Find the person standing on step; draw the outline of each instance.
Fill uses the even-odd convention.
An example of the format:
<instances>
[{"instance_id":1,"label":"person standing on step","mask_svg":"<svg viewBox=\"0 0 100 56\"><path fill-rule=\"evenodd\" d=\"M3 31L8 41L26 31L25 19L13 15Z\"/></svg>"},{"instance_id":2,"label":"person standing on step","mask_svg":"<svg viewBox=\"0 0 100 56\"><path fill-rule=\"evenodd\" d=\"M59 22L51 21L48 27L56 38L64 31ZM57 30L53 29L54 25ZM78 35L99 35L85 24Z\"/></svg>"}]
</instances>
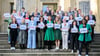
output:
<instances>
[{"instance_id":1,"label":"person standing on step","mask_svg":"<svg viewBox=\"0 0 100 56\"><path fill-rule=\"evenodd\" d=\"M90 9L89 16L89 20L93 20L94 22L94 24L91 24L92 30L92 35L91 33L92 40L93 42L94 36L94 29L96 25L95 22L96 24L96 18L94 14L93 16L93 13Z\"/></svg>"},{"instance_id":2,"label":"person standing on step","mask_svg":"<svg viewBox=\"0 0 100 56\"><path fill-rule=\"evenodd\" d=\"M11 23L14 16L12 14L11 17L7 18L4 17L4 22L7 22L8 23L8 28L9 26L10 22ZM9 28L7 29L8 31L8 43L10 44L11 43L10 38L10 29Z\"/></svg>"},{"instance_id":3,"label":"person standing on step","mask_svg":"<svg viewBox=\"0 0 100 56\"><path fill-rule=\"evenodd\" d=\"M88 56L88 45L91 40L92 42L91 34L92 30L90 25L86 23L86 19L85 21L83 18L82 23L79 27L79 32L80 32L78 40L79 40L79 55L77 56L81 56L82 54L81 55L82 49L83 44L84 45L86 49L86 55L84 56Z\"/></svg>"},{"instance_id":4,"label":"person standing on step","mask_svg":"<svg viewBox=\"0 0 100 56\"><path fill-rule=\"evenodd\" d=\"M41 16L38 22L37 23L38 27L37 28L38 40L38 48L40 49L44 49L44 40L45 30L46 20L43 20L45 19Z\"/></svg>"},{"instance_id":5,"label":"person standing on step","mask_svg":"<svg viewBox=\"0 0 100 56\"><path fill-rule=\"evenodd\" d=\"M55 49L59 49L60 45L60 40L62 39L60 27L61 26L60 23L60 18L58 17L56 17L54 21L54 35L56 47Z\"/></svg>"},{"instance_id":6,"label":"person standing on step","mask_svg":"<svg viewBox=\"0 0 100 56\"><path fill-rule=\"evenodd\" d=\"M28 39L27 48L31 49L35 49L36 47L36 21L35 21L33 16L31 16L31 19L28 24L28 29L29 27L28 32Z\"/></svg>"},{"instance_id":7,"label":"person standing on step","mask_svg":"<svg viewBox=\"0 0 100 56\"><path fill-rule=\"evenodd\" d=\"M47 41L48 49L49 51L51 48L51 42L54 41L54 34L53 27L53 23L51 19L51 16L48 16L47 25L46 23L47 28L45 34L44 40Z\"/></svg>"},{"instance_id":8,"label":"person standing on step","mask_svg":"<svg viewBox=\"0 0 100 56\"><path fill-rule=\"evenodd\" d=\"M71 33L71 39L70 37L71 41L71 48L72 52L71 50L72 54L74 51L74 45L78 53L78 45L79 47L78 42L79 44L78 39L78 34L79 36L78 32L79 34L78 28L79 28L77 24L77 21L75 19L72 23L71 27L70 25L70 30L69 30Z\"/></svg>"},{"instance_id":9,"label":"person standing on step","mask_svg":"<svg viewBox=\"0 0 100 56\"><path fill-rule=\"evenodd\" d=\"M61 27L62 33L62 49L68 49L68 37L69 25L66 21L66 19L63 19L62 28Z\"/></svg>"},{"instance_id":10,"label":"person standing on step","mask_svg":"<svg viewBox=\"0 0 100 56\"><path fill-rule=\"evenodd\" d=\"M27 33L26 29L27 31L27 26L25 22L25 21L24 17L21 21L22 21L19 28L20 29L18 39L18 44L19 44L21 49L25 49L26 48L27 38Z\"/></svg>"},{"instance_id":11,"label":"person standing on step","mask_svg":"<svg viewBox=\"0 0 100 56\"><path fill-rule=\"evenodd\" d=\"M12 20L13 21L9 24L10 34L11 39L10 37L11 43L11 50L15 50L16 40L17 42L18 31L17 31L19 26L17 22L15 16Z\"/></svg>"}]
</instances>

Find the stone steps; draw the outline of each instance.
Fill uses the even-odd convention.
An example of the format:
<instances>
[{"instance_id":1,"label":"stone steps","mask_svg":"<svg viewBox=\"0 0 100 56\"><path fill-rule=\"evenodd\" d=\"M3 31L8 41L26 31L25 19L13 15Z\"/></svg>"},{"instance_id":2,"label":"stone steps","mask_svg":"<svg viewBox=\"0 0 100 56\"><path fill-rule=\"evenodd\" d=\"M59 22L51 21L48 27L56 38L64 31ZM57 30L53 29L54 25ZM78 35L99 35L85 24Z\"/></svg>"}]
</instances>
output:
<instances>
[{"instance_id":1,"label":"stone steps","mask_svg":"<svg viewBox=\"0 0 100 56\"><path fill-rule=\"evenodd\" d=\"M10 49L10 45L8 43L8 39L7 34L0 34L0 52L5 52L3 53L9 52L13 53ZM90 46L90 52L100 52L100 48L99 50L100 46L100 34L95 34L94 40L95 41L91 43ZM15 53L18 52L16 53L20 53L20 51L15 51L17 52L13 52ZM18 45L17 44L16 48L19 49ZM72 52L70 51L64 51L67 52ZM38 53L40 51L39 49ZM30 52L29 50L28 52ZM44 50L43 52L45 52ZM40 54L39 56L41 56ZM5 50L4 51L4 49L5 49ZM27 50L27 49L26 48L26 50ZM25 51L24 50L24 52L25 52ZM60 52L61 52L61 51L60 50ZM62 52L63 52L63 51L62 50ZM1 55L1 54L0 53L0 55ZM31 54L30 53L30 55L31 55ZM4 54L4 56L5 56L5 55ZM8 56L9 56L9 55L8 54ZM27 55L26 54L26 56L27 56ZM63 55L62 54L62 56L63 56ZM73 56L73 55L72 54L72 56ZM74 56L75 56L75 55L74 54Z\"/></svg>"},{"instance_id":2,"label":"stone steps","mask_svg":"<svg viewBox=\"0 0 100 56\"><path fill-rule=\"evenodd\" d=\"M31 52L33 53L27 52L23 52L25 53L0 53L0 56L78 56L78 54L77 53L73 53L73 54L69 52ZM91 52L90 54L89 52L89 56L99 56L100 54L100 53L95 52ZM84 55L85 56L85 53L81 53Z\"/></svg>"}]
</instances>

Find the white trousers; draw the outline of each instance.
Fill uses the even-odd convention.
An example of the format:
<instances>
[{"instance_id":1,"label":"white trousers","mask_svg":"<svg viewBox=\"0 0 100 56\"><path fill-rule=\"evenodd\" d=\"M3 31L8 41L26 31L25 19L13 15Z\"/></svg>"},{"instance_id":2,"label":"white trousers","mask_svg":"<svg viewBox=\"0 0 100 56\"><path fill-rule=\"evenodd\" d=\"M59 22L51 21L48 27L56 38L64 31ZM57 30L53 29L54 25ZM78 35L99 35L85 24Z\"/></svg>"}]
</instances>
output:
<instances>
[{"instance_id":1,"label":"white trousers","mask_svg":"<svg viewBox=\"0 0 100 56\"><path fill-rule=\"evenodd\" d=\"M62 32L62 48L65 49L63 48L68 49L68 32Z\"/></svg>"}]
</instances>

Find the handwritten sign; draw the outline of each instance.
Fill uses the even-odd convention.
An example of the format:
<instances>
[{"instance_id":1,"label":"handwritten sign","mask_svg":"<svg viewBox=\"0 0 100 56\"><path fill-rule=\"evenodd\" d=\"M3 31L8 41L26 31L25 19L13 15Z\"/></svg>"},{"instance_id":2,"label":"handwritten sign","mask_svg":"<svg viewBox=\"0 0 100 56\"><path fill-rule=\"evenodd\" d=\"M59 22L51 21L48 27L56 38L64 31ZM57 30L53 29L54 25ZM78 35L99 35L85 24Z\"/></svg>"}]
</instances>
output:
<instances>
[{"instance_id":1,"label":"handwritten sign","mask_svg":"<svg viewBox=\"0 0 100 56\"><path fill-rule=\"evenodd\" d=\"M87 24L94 25L95 23L95 21L93 20L89 20Z\"/></svg>"},{"instance_id":2,"label":"handwritten sign","mask_svg":"<svg viewBox=\"0 0 100 56\"><path fill-rule=\"evenodd\" d=\"M83 17L76 17L75 20L80 21L84 20L83 19Z\"/></svg>"},{"instance_id":3,"label":"handwritten sign","mask_svg":"<svg viewBox=\"0 0 100 56\"><path fill-rule=\"evenodd\" d=\"M69 17L68 16L64 16L63 20L64 19L69 20Z\"/></svg>"},{"instance_id":4,"label":"handwritten sign","mask_svg":"<svg viewBox=\"0 0 100 56\"><path fill-rule=\"evenodd\" d=\"M26 30L27 29L26 25L20 25L20 30Z\"/></svg>"},{"instance_id":5,"label":"handwritten sign","mask_svg":"<svg viewBox=\"0 0 100 56\"><path fill-rule=\"evenodd\" d=\"M29 27L30 30L36 30L36 25L35 27L34 23L31 23Z\"/></svg>"},{"instance_id":6,"label":"handwritten sign","mask_svg":"<svg viewBox=\"0 0 100 56\"><path fill-rule=\"evenodd\" d=\"M60 24L54 24L54 28L59 29L60 29Z\"/></svg>"},{"instance_id":7,"label":"handwritten sign","mask_svg":"<svg viewBox=\"0 0 100 56\"><path fill-rule=\"evenodd\" d=\"M69 20L68 23L68 24L72 24L73 20Z\"/></svg>"},{"instance_id":8,"label":"handwritten sign","mask_svg":"<svg viewBox=\"0 0 100 56\"><path fill-rule=\"evenodd\" d=\"M42 23L39 23L38 26L41 30L42 29L46 26Z\"/></svg>"},{"instance_id":9,"label":"handwritten sign","mask_svg":"<svg viewBox=\"0 0 100 56\"><path fill-rule=\"evenodd\" d=\"M72 28L71 31L73 33L78 33L78 29L76 28Z\"/></svg>"},{"instance_id":10,"label":"handwritten sign","mask_svg":"<svg viewBox=\"0 0 100 56\"><path fill-rule=\"evenodd\" d=\"M80 33L87 33L87 28L81 28L80 31Z\"/></svg>"},{"instance_id":11,"label":"handwritten sign","mask_svg":"<svg viewBox=\"0 0 100 56\"><path fill-rule=\"evenodd\" d=\"M44 18L44 20L48 20L48 16L43 16Z\"/></svg>"},{"instance_id":12,"label":"handwritten sign","mask_svg":"<svg viewBox=\"0 0 100 56\"><path fill-rule=\"evenodd\" d=\"M62 31L68 31L70 29L67 27L62 27Z\"/></svg>"},{"instance_id":13,"label":"handwritten sign","mask_svg":"<svg viewBox=\"0 0 100 56\"><path fill-rule=\"evenodd\" d=\"M15 28L17 28L17 24L11 24L10 27L14 29Z\"/></svg>"},{"instance_id":14,"label":"handwritten sign","mask_svg":"<svg viewBox=\"0 0 100 56\"><path fill-rule=\"evenodd\" d=\"M53 28L53 23L48 23L47 26L49 28Z\"/></svg>"},{"instance_id":15,"label":"handwritten sign","mask_svg":"<svg viewBox=\"0 0 100 56\"><path fill-rule=\"evenodd\" d=\"M10 13L4 13L4 17L9 18L7 17L11 17Z\"/></svg>"}]
</instances>

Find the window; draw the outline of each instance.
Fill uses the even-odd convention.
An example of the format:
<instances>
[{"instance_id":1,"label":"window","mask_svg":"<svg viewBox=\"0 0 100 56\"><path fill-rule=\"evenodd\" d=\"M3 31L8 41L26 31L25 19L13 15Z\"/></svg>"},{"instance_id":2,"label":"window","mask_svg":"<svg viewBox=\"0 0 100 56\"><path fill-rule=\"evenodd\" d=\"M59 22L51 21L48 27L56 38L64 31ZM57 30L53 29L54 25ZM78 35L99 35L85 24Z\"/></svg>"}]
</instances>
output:
<instances>
[{"instance_id":1,"label":"window","mask_svg":"<svg viewBox=\"0 0 100 56\"><path fill-rule=\"evenodd\" d=\"M88 1L80 1L79 3L79 7L81 10L84 16L89 14L90 6L90 2Z\"/></svg>"}]
</instances>

